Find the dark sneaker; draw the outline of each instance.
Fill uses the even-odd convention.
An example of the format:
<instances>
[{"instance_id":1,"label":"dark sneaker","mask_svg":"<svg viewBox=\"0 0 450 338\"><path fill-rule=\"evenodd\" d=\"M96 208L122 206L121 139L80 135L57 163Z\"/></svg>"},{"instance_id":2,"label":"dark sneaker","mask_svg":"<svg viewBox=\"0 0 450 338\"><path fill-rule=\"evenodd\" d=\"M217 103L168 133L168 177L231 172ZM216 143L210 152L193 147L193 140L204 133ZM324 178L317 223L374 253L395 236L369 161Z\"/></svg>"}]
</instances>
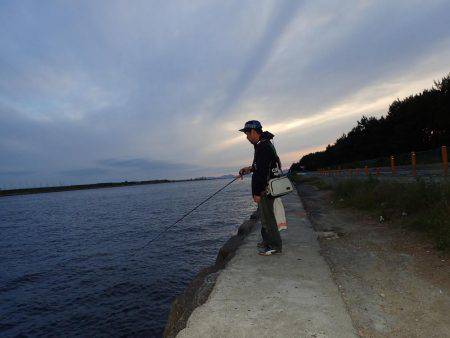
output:
<instances>
[{"instance_id":1,"label":"dark sneaker","mask_svg":"<svg viewBox=\"0 0 450 338\"><path fill-rule=\"evenodd\" d=\"M267 245L266 242L262 241L258 243L257 242L257 247L260 248L266 248Z\"/></svg>"},{"instance_id":2,"label":"dark sneaker","mask_svg":"<svg viewBox=\"0 0 450 338\"><path fill-rule=\"evenodd\" d=\"M258 252L259 255L267 256L275 254L281 253L281 251L275 249L269 248L271 247L266 247L265 249Z\"/></svg>"}]
</instances>

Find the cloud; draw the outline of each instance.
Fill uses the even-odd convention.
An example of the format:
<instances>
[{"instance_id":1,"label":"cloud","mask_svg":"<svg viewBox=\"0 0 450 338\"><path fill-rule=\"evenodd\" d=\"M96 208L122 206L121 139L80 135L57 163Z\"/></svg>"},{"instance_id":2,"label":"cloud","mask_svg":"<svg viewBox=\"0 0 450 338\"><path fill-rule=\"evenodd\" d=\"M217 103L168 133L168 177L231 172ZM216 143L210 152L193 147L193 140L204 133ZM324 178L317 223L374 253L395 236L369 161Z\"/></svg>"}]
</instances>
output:
<instances>
[{"instance_id":1,"label":"cloud","mask_svg":"<svg viewBox=\"0 0 450 338\"><path fill-rule=\"evenodd\" d=\"M391 100L424 89L449 72L450 44L449 2L444 0L422 1L272 1L244 2L235 0L223 2L198 1L181 3L113 0L107 4L83 0L71 3L43 3L3 1L0 6L1 38L0 53L0 171L24 175L2 175L0 184L19 185L23 182L80 182L184 177L220 174L250 162L253 149L238 130L247 119L260 119L266 128L276 132L276 146L283 162L290 162L297 153L329 143L346 131L363 115L385 113Z\"/></svg>"},{"instance_id":2,"label":"cloud","mask_svg":"<svg viewBox=\"0 0 450 338\"><path fill-rule=\"evenodd\" d=\"M0 176L10 177L14 177L27 176L35 174L35 172L27 170L6 171L1 171L0 169Z\"/></svg>"},{"instance_id":3,"label":"cloud","mask_svg":"<svg viewBox=\"0 0 450 338\"><path fill-rule=\"evenodd\" d=\"M119 168L124 169L128 168L144 170L179 170L180 168L187 169L194 169L199 167L197 166L186 164L174 163L170 162L154 160L150 160L141 158L136 158L132 159L106 159L98 161L100 165L106 166L114 168Z\"/></svg>"},{"instance_id":4,"label":"cloud","mask_svg":"<svg viewBox=\"0 0 450 338\"><path fill-rule=\"evenodd\" d=\"M82 168L80 169L76 169L66 170L60 171L60 174L67 176L84 177L88 176L89 177L94 176L98 177L99 176L104 176L110 174L111 171L107 169L103 168Z\"/></svg>"},{"instance_id":5,"label":"cloud","mask_svg":"<svg viewBox=\"0 0 450 338\"><path fill-rule=\"evenodd\" d=\"M236 104L244 94L248 87L258 75L261 70L265 65L277 43L284 33L295 16L302 2L300 1L281 1L276 4L268 21L262 35L255 44L255 46L246 57L246 61L239 74L230 87L227 92L223 107L219 110L220 114L225 112Z\"/></svg>"}]
</instances>

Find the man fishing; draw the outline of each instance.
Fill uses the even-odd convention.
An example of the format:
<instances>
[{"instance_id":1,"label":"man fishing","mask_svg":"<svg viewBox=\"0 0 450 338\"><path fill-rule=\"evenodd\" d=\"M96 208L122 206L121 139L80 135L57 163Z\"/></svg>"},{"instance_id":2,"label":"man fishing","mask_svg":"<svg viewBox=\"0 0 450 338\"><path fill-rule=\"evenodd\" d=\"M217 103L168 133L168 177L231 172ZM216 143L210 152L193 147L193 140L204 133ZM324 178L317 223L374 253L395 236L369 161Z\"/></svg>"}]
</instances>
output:
<instances>
[{"instance_id":1,"label":"man fishing","mask_svg":"<svg viewBox=\"0 0 450 338\"><path fill-rule=\"evenodd\" d=\"M279 160L274 147L270 140L274 135L266 131L263 133L261 122L254 120L245 123L245 128L238 130L245 133L248 141L253 144L255 152L252 166L242 168L239 172L240 177L246 174L252 173L252 190L253 200L258 203L262 227L261 231L262 237L262 242L257 244L261 249L258 254L266 256L282 252L282 242L277 225L274 213L274 200L271 196L267 195L266 191L269 179L274 177L274 168L276 170Z\"/></svg>"}]
</instances>

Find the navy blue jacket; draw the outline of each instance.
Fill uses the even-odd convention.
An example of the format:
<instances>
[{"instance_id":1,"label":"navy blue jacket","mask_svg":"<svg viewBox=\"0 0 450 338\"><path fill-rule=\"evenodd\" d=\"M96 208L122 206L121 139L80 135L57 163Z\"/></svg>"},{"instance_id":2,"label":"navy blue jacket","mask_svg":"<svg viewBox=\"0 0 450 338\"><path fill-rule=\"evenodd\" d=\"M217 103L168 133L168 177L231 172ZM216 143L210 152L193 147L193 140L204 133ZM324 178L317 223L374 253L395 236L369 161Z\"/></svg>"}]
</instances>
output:
<instances>
[{"instance_id":1,"label":"navy blue jacket","mask_svg":"<svg viewBox=\"0 0 450 338\"><path fill-rule=\"evenodd\" d=\"M270 140L274 135L268 132L263 132L260 141L254 145L255 150L254 154L254 158L252 166L252 195L260 196L265 190L267 186L269 179L275 177L274 172L273 174L272 169L277 167L277 163L279 163L279 159L276 153L273 145Z\"/></svg>"}]
</instances>

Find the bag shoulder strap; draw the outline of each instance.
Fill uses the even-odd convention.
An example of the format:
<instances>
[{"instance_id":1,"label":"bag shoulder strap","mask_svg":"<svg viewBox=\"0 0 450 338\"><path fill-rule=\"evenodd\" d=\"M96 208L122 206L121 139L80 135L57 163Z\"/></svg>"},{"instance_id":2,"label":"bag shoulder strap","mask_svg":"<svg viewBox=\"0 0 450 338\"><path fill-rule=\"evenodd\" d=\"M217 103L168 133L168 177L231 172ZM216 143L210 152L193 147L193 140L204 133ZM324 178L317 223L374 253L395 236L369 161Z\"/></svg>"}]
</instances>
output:
<instances>
[{"instance_id":1,"label":"bag shoulder strap","mask_svg":"<svg viewBox=\"0 0 450 338\"><path fill-rule=\"evenodd\" d=\"M276 165L278 169L281 173L281 174L283 173L281 168L278 164L279 162L279 158L277 154L277 152L273 143L269 140L269 143L272 150L273 150L274 156L276 160Z\"/></svg>"},{"instance_id":2,"label":"bag shoulder strap","mask_svg":"<svg viewBox=\"0 0 450 338\"><path fill-rule=\"evenodd\" d=\"M278 164L278 160L279 158L276 151L274 144L269 140L266 140L266 142L268 142L270 147L272 150L274 155L275 161L276 166L280 173L282 174L282 170ZM271 175L272 168L270 165L269 170L268 180L269 180Z\"/></svg>"}]
</instances>

